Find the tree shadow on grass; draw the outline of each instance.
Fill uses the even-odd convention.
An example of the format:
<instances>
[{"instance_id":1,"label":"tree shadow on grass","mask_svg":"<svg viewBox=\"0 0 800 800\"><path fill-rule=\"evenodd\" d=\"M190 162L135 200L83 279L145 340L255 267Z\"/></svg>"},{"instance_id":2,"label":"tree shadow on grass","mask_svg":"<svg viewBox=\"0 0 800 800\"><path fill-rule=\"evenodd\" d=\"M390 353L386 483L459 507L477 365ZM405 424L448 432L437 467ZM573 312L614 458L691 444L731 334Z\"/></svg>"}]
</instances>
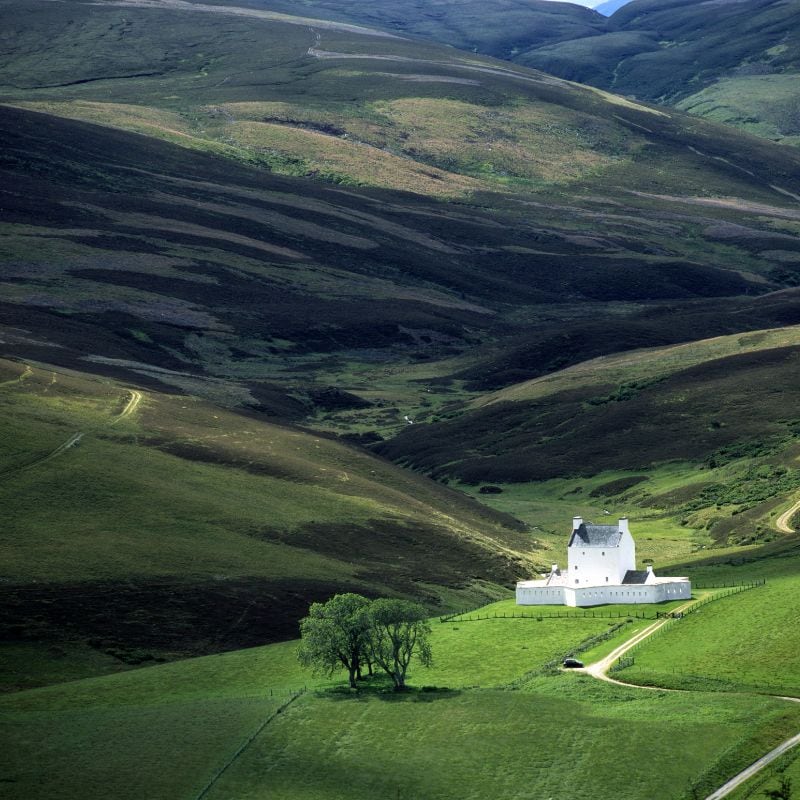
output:
<instances>
[{"instance_id":1,"label":"tree shadow on grass","mask_svg":"<svg viewBox=\"0 0 800 800\"><path fill-rule=\"evenodd\" d=\"M390 680L381 676L376 676L360 683L357 689L352 689L348 686L340 686L316 691L316 696L337 701L346 701L363 702L373 699L389 702L431 702L456 697L461 694L462 690L435 686L408 686L403 690L397 691Z\"/></svg>"}]
</instances>

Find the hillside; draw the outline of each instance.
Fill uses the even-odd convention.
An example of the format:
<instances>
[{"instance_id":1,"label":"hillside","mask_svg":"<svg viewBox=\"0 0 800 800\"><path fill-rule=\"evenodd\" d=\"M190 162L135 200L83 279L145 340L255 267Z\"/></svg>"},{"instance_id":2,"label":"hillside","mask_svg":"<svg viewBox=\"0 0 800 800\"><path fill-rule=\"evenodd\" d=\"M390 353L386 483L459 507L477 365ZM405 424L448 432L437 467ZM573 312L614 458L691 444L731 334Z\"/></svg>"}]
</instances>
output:
<instances>
[{"instance_id":1,"label":"hillside","mask_svg":"<svg viewBox=\"0 0 800 800\"><path fill-rule=\"evenodd\" d=\"M800 66L800 34L796 22L800 9L800 3L780 0L748 0L744 2L719 4L697 3L692 0L635 0L614 13L602 35L581 36L571 40L534 47L513 57L517 62L627 96L668 104L696 115L740 127L750 133L787 144L800 144L800 122L797 115Z\"/></svg>"},{"instance_id":2,"label":"hillside","mask_svg":"<svg viewBox=\"0 0 800 800\"><path fill-rule=\"evenodd\" d=\"M672 561L713 544L741 544L777 537L776 516L791 505L800 486L796 463L798 422L792 411L800 400L796 364L800 354L800 329L793 327L602 358L483 397L459 414L410 428L379 448L383 454L442 479L505 485L510 494L485 496L495 507L513 511L546 533L562 527L574 512L592 518L635 510L644 531L657 539L645 545L646 557Z\"/></svg>"},{"instance_id":3,"label":"hillside","mask_svg":"<svg viewBox=\"0 0 800 800\"><path fill-rule=\"evenodd\" d=\"M5 353L202 395L222 404L254 408L281 418L310 419L373 402L370 416L340 430L391 436L410 417L459 399L461 393L511 384L604 353L798 321L792 294L757 303L752 298L795 286L800 159L766 143L497 61L337 23L278 17L275 12L185 4L13 4L3 6L16 31L0 67L1 99L27 109L2 109L4 184L20 188L4 194ZM45 47L51 55L46 67L29 56Z\"/></svg>"},{"instance_id":4,"label":"hillside","mask_svg":"<svg viewBox=\"0 0 800 800\"><path fill-rule=\"evenodd\" d=\"M421 37L530 66L552 74L642 100L667 104L701 117L729 124L765 138L796 146L800 141L797 113L800 46L795 22L800 8L796 2L757 0L722 4L698 3L693 0L636 0L632 3L616 0L600 4L592 11L561 2L505 2L488 5L459 0L439 1L435 7L410 0L387 7L359 4L346 0L306 0L304 8L322 18L354 22ZM248 5L292 13L296 9L281 0L252 0Z\"/></svg>"},{"instance_id":5,"label":"hillside","mask_svg":"<svg viewBox=\"0 0 800 800\"><path fill-rule=\"evenodd\" d=\"M56 670L70 676L294 637L309 603L343 590L414 597L433 609L459 607L502 594L533 556L526 535L511 516L494 513L470 498L328 438L265 422L256 416L235 414L198 399L133 388L75 373L0 361L1 434L0 493L6 516L2 537L0 653L23 651L18 685L34 684Z\"/></svg>"},{"instance_id":6,"label":"hillside","mask_svg":"<svg viewBox=\"0 0 800 800\"><path fill-rule=\"evenodd\" d=\"M673 458L702 460L736 440L731 423L706 436L701 419L689 444L653 442L652 433L619 450L612 432L657 410L665 382L645 387L631 402L593 404L581 423L585 435L561 441L544 432L540 454L530 452L541 431L586 409L584 394L552 395L544 412L527 401L460 412L483 394L611 353L798 323L800 155L769 143L507 64L340 23L276 16L275 12L194 5L7 4L20 33L2 58L3 100L0 121L3 137L3 351L7 355L126 381L144 389L203 398L218 405L258 413L262 420L302 422L362 443L386 441L382 452L441 476L472 481L541 480L586 470L621 470ZM721 387L746 404L721 367L703 409ZM746 534L715 527L713 541L744 541ZM778 368L776 363L743 363L756 379ZM746 435L786 435L788 421ZM46 45L52 57L45 69L29 54ZM589 397L613 396L616 387L600 382ZM713 524L681 513L693 531ZM693 376L674 377L676 394ZM600 429L604 448L589 447ZM777 383L794 392L789 373Z\"/></svg>"},{"instance_id":7,"label":"hillside","mask_svg":"<svg viewBox=\"0 0 800 800\"><path fill-rule=\"evenodd\" d=\"M702 796L798 728L798 708L784 699L729 690L667 692L612 685L547 667L552 659L599 636L607 648L633 635L635 623L609 630L608 620L588 618L542 620L502 618L432 625L432 645L436 660L432 669L411 665L412 690L403 695L387 693L380 678L366 682L357 695L341 690L341 678L315 677L297 665L294 641L12 694L1 699L3 740L2 757L7 797L28 800L58 795L68 800L111 794L121 800L145 796L157 800L186 796L314 798L369 798L394 795L457 798L508 797L525 793L559 799L604 797L641 800L643 788L670 800ZM775 613L792 580L787 569L780 582L775 571L796 563L796 554L786 552L757 570L776 578L777 593L769 596L770 586L713 603L639 650L643 654L676 636L689 640L686 652L694 658L693 630L710 613L744 621L755 597ZM753 639L754 627L747 625L742 640L759 642L773 658L797 641L791 624L780 637ZM796 664L774 676L772 688L783 693L796 690ZM752 565L722 568L729 580L748 576ZM609 736L619 752L609 768ZM506 602L483 609L489 614L510 608ZM568 770L574 785L562 778Z\"/></svg>"},{"instance_id":8,"label":"hillside","mask_svg":"<svg viewBox=\"0 0 800 800\"><path fill-rule=\"evenodd\" d=\"M359 3L352 0L304 0L302 7L304 14L327 20L357 23L393 33L423 38L448 44L461 50L470 51L505 59L524 49L595 34L603 30L603 19L599 14L587 8L588 2L577 3L553 2L549 0L495 0L489 5L478 0L442 0L432 3L421 0L397 0L389 4L378 3L372 4ZM241 5L291 14L298 14L298 5L287 0L248 0L244 3L228 0L228 5Z\"/></svg>"}]
</instances>

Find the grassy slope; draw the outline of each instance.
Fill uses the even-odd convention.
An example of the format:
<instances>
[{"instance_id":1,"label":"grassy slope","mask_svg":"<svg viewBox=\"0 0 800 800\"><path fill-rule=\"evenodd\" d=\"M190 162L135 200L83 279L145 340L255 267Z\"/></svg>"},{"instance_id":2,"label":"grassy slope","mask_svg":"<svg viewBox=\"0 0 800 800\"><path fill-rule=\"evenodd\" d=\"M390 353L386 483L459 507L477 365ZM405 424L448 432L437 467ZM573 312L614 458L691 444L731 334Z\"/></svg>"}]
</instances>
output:
<instances>
[{"instance_id":1,"label":"grassy slope","mask_svg":"<svg viewBox=\"0 0 800 800\"><path fill-rule=\"evenodd\" d=\"M682 797L685 785L706 773L712 782L746 764L754 749L783 736L797 718L784 704L743 696L651 693L608 687L572 675L529 679L523 692L499 688L525 671L533 669L606 622L599 620L493 620L481 623L434 626L433 647L437 663L433 670L414 670L413 680L452 688L400 698L368 693L359 699L329 692L305 695L274 719L212 789L211 797L355 797L409 791L431 797L463 796L466 774L471 797L510 796L524 789L537 795L641 797L641 786L657 780L663 797ZM196 793L294 689L331 686L302 672L294 659L294 643L285 643L20 693L2 699L4 737L14 738L15 748L2 748L8 797L48 797L57 782L60 796L88 798L99 796L164 798ZM614 770L605 769L609 731L620 745ZM567 788L560 777L568 761L580 779ZM647 772L642 757L642 728L647 728ZM38 738L47 724L46 749ZM496 647L506 650L509 657L497 658ZM577 767L571 754L583 754Z\"/></svg>"},{"instance_id":2,"label":"grassy slope","mask_svg":"<svg viewBox=\"0 0 800 800\"><path fill-rule=\"evenodd\" d=\"M303 4L308 13L331 19L348 20L426 38L535 67L552 74L632 96L672 104L695 115L733 125L759 136L789 144L798 144L797 98L798 44L794 22L798 5L758 0L727 5L724 9L700 6L692 2L650 2L639 0L608 19L568 4L493 4L488 15L484 6L461 2L440 3L434 13L412 0L387 9L341 0L315 0ZM296 8L279 0L261 0L252 6L294 12Z\"/></svg>"},{"instance_id":3,"label":"grassy slope","mask_svg":"<svg viewBox=\"0 0 800 800\"><path fill-rule=\"evenodd\" d=\"M12 444L2 452L0 492L10 521L2 533L4 602L3 635L19 672L17 685L49 679L51 671L69 678L79 669L102 671L148 659L224 649L295 635L296 621L310 602L346 588L416 597L434 606L456 607L499 592L518 575L527 540L510 517L499 517L472 500L335 441L229 412L193 398L147 392L129 416L119 416L130 393L112 382L4 362L1 392L3 440ZM80 443L59 453L56 448L79 432Z\"/></svg>"},{"instance_id":4,"label":"grassy slope","mask_svg":"<svg viewBox=\"0 0 800 800\"><path fill-rule=\"evenodd\" d=\"M443 42L463 50L473 51L501 58L507 58L529 47L597 33L605 29L603 18L589 9L566 3L542 2L538 0L499 0L490 7L476 0L459 0L437 3L435 9L421 0L401 0L390 5L357 3L352 0L304 0L301 7L306 14L323 18L357 22L387 31ZM245 3L230 2L231 5L247 5L256 8L267 8L294 14L298 13L298 5L284 0L249 0Z\"/></svg>"},{"instance_id":5,"label":"grassy slope","mask_svg":"<svg viewBox=\"0 0 800 800\"><path fill-rule=\"evenodd\" d=\"M233 404L259 405L282 416L308 413L308 383L359 372L369 386L383 389L384 362L400 365L468 351L473 373L499 386L601 353L788 321L796 314L792 296L764 305L726 300L715 308L690 302L698 297L758 294L797 283L797 230L788 192L797 194L797 165L778 148L518 68L440 47L319 25L320 45L304 23L176 9L52 4L5 5L18 34L2 65L4 100L147 134L146 138L5 109L5 180L25 190L9 196L4 241L6 320L34 336L9 331L9 352L75 366L88 348L97 370L132 373ZM423 408L423 391L391 392L376 397L389 410L372 414L368 426L389 433ZM417 195L340 189L267 175L263 170L416 191ZM44 70L28 54L45 47L52 56ZM454 207L429 197L463 197ZM558 340L566 324L572 333L566 347ZM182 145L185 151L153 141L153 136ZM651 315L653 302L672 324Z\"/></svg>"},{"instance_id":6,"label":"grassy slope","mask_svg":"<svg viewBox=\"0 0 800 800\"><path fill-rule=\"evenodd\" d=\"M661 635L635 651L635 664L621 673L622 679L631 682L679 688L699 688L718 691L756 691L771 694L800 695L800 671L797 662L798 635L793 621L793 599L800 583L797 573L798 541L795 537L739 557L711 560L706 565L695 566L691 571L698 580L721 582L742 579L767 579L764 587L713 603L669 628Z\"/></svg>"},{"instance_id":7,"label":"grassy slope","mask_svg":"<svg viewBox=\"0 0 800 800\"><path fill-rule=\"evenodd\" d=\"M703 689L723 692L734 691L756 691L797 696L800 689L800 675L797 668L797 627L793 621L792 608L798 588L797 565L798 544L796 537L789 541L771 544L748 555L725 559L713 558L692 570L701 580L728 581L744 578L766 578L766 587L704 607L698 615L686 618L655 639L635 650L635 664L618 674L625 681L694 690ZM800 755L795 748L730 795L737 800L762 797L765 791L778 788L781 776L785 776L795 783L800 775Z\"/></svg>"},{"instance_id":8,"label":"grassy slope","mask_svg":"<svg viewBox=\"0 0 800 800\"><path fill-rule=\"evenodd\" d=\"M437 474L470 482L511 483L502 495L480 495L487 503L519 515L549 539L576 512L595 519L610 514L634 513L641 530L640 556L671 562L714 542L742 543L775 535L774 518L792 503L800 484L796 463L796 421L791 413L797 391L792 365L797 357L798 328L785 328L597 359L478 399L467 412L405 431L379 449L391 457Z\"/></svg>"},{"instance_id":9,"label":"grassy slope","mask_svg":"<svg viewBox=\"0 0 800 800\"><path fill-rule=\"evenodd\" d=\"M672 104L699 116L731 124L760 136L795 145L799 131L796 111L800 48L795 21L800 7L796 2L765 2L758 0L715 7L684 1L666 3L638 0L625 6L608 20L606 33L531 48L515 57L521 63L626 95Z\"/></svg>"}]
</instances>

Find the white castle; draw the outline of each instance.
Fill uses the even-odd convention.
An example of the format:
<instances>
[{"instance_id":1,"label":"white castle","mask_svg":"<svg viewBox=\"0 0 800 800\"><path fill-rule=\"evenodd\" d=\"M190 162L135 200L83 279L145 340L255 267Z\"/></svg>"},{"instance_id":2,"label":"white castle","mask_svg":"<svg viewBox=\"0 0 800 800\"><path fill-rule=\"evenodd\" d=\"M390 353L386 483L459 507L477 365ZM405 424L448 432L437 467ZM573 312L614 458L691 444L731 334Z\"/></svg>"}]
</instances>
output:
<instances>
[{"instance_id":1,"label":"white castle","mask_svg":"<svg viewBox=\"0 0 800 800\"><path fill-rule=\"evenodd\" d=\"M691 583L687 577L657 577L651 565L644 570L636 570L635 544L629 530L627 518L623 518L615 525L596 525L585 521L580 517L574 517L572 530L567 549L567 571L562 571L555 563L546 579L517 582L516 601L518 605L563 605L578 607L611 604L657 603L670 600L691 598Z\"/></svg>"}]
</instances>

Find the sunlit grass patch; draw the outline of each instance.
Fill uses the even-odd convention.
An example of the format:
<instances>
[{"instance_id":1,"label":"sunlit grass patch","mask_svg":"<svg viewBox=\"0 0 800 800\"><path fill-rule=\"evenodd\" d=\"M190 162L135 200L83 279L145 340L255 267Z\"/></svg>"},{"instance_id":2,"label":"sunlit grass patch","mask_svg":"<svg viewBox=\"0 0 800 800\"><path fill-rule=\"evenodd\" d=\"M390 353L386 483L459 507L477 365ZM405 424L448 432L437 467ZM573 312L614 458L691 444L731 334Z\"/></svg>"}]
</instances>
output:
<instances>
[{"instance_id":1,"label":"sunlit grass patch","mask_svg":"<svg viewBox=\"0 0 800 800\"><path fill-rule=\"evenodd\" d=\"M797 627L793 622L794 612L793 598L800 582L796 577L788 575L768 579L766 586L721 600L704 607L672 626L660 636L646 643L634 653L634 665L618 673L623 680L653 685L726 691L753 691L800 696L800 669L796 656L799 646ZM757 575L760 570L743 566L738 571L742 580Z\"/></svg>"}]
</instances>

